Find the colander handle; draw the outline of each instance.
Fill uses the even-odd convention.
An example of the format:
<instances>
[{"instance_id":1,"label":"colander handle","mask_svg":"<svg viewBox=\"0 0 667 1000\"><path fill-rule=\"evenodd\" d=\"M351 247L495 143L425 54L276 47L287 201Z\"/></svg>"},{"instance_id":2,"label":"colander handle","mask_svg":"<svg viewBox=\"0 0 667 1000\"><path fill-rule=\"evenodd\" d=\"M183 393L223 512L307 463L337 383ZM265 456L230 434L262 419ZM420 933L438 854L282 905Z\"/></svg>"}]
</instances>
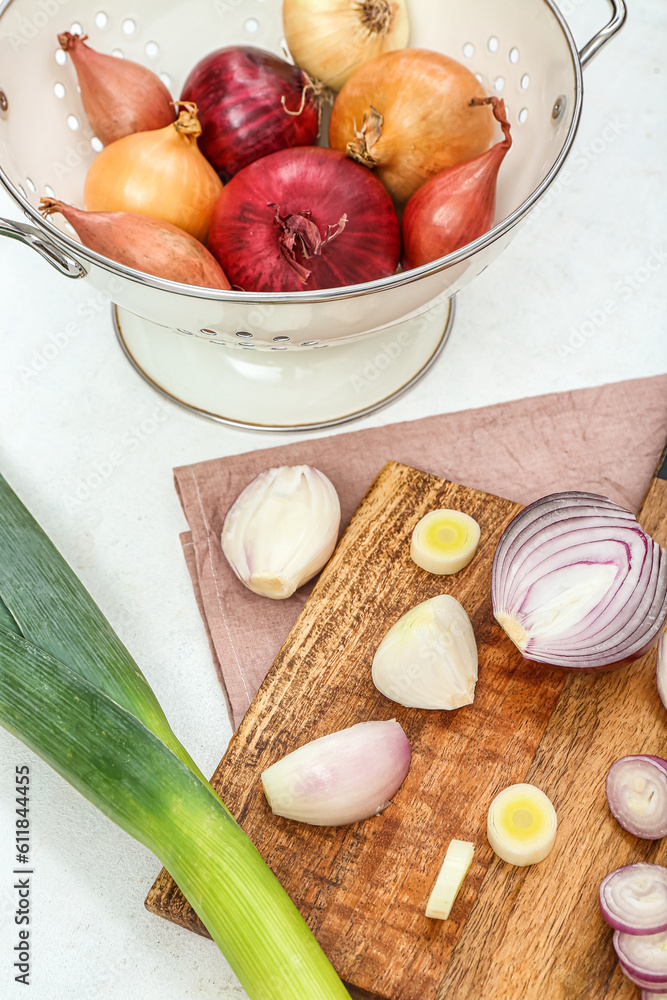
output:
<instances>
[{"instance_id":1,"label":"colander handle","mask_svg":"<svg viewBox=\"0 0 667 1000\"><path fill-rule=\"evenodd\" d=\"M613 10L612 18L579 52L579 56L582 67L586 65L601 49L622 27L627 17L627 11L625 0L608 0Z\"/></svg>"},{"instance_id":2,"label":"colander handle","mask_svg":"<svg viewBox=\"0 0 667 1000\"><path fill-rule=\"evenodd\" d=\"M62 274L71 278L84 278L87 272L83 265L73 258L62 252L58 246L46 239L39 230L29 225L12 220L0 218L0 236L7 236L12 239L16 239L35 250L57 270Z\"/></svg>"}]
</instances>

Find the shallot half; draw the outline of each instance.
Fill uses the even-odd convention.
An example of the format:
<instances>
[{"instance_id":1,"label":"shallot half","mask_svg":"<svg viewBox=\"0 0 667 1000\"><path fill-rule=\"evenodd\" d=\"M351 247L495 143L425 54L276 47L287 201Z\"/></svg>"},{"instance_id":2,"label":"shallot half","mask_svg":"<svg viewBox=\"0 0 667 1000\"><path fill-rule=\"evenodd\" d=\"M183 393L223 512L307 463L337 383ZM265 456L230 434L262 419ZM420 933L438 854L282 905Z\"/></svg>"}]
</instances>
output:
<instances>
[{"instance_id":1,"label":"shallot half","mask_svg":"<svg viewBox=\"0 0 667 1000\"><path fill-rule=\"evenodd\" d=\"M493 138L495 123L490 108L471 104L473 98L484 99L487 95L475 76L459 62L440 53L419 48L408 48L385 54L369 61L353 74L337 96L330 118L329 143L332 148L344 151L353 159L374 170L397 204L402 204L426 181L447 167L476 157L488 148Z\"/></svg>"},{"instance_id":2,"label":"shallot half","mask_svg":"<svg viewBox=\"0 0 667 1000\"><path fill-rule=\"evenodd\" d=\"M410 743L400 724L395 719L387 721L367 721L324 736L305 744L278 760L260 775L267 800L274 814L318 826L337 826L352 823L378 815L387 807L407 775L411 757Z\"/></svg>"},{"instance_id":3,"label":"shallot half","mask_svg":"<svg viewBox=\"0 0 667 1000\"><path fill-rule=\"evenodd\" d=\"M507 119L503 100L492 97L480 100L474 98L472 105L490 103L496 118L501 124L504 136L502 140L474 159L446 168L419 188L411 197L406 206L402 221L403 252L402 263L404 270L422 265L453 252L471 242L488 231L492 227L495 211L497 176L502 162L511 145L510 125Z\"/></svg>"},{"instance_id":4,"label":"shallot half","mask_svg":"<svg viewBox=\"0 0 667 1000\"><path fill-rule=\"evenodd\" d=\"M72 226L83 244L96 252L117 262L140 271L173 281L210 288L230 289L229 282L216 260L202 244L188 233L166 222L144 214L121 212L86 212L53 198L41 198L40 209L45 217L57 212L62 214Z\"/></svg>"},{"instance_id":5,"label":"shallot half","mask_svg":"<svg viewBox=\"0 0 667 1000\"><path fill-rule=\"evenodd\" d=\"M99 53L86 44L87 36L63 32L57 36L61 48L70 55L76 71L84 110L91 129L105 146L131 133L163 128L174 121L175 115L169 91L159 77L148 68L133 61Z\"/></svg>"},{"instance_id":6,"label":"shallot half","mask_svg":"<svg viewBox=\"0 0 667 1000\"><path fill-rule=\"evenodd\" d=\"M195 105L185 104L176 121L164 128L127 135L106 147L92 162L85 180L84 197L86 208L91 211L121 211L138 212L159 218L184 230L203 242L207 239L211 214L222 185L217 173L198 148L197 141L201 128Z\"/></svg>"}]
</instances>

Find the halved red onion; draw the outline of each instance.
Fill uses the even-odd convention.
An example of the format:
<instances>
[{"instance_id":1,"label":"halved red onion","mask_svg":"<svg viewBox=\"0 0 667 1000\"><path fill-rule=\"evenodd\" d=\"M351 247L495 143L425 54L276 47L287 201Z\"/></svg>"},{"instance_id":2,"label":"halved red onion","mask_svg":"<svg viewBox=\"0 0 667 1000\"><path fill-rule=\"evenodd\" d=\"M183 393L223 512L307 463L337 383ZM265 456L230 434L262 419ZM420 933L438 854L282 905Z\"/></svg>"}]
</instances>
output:
<instances>
[{"instance_id":1,"label":"halved red onion","mask_svg":"<svg viewBox=\"0 0 667 1000\"><path fill-rule=\"evenodd\" d=\"M622 827L639 838L654 840L667 836L667 762L661 758L648 755L630 755L619 759L611 765L607 774L605 788L607 800L612 813Z\"/></svg>"},{"instance_id":2,"label":"halved red onion","mask_svg":"<svg viewBox=\"0 0 667 1000\"><path fill-rule=\"evenodd\" d=\"M505 529L495 552L492 577L492 598L495 617L527 660L570 668L588 670L614 667L644 654L655 642L667 618L667 553L642 530L633 514L607 498L590 493L569 491L544 497L522 510Z\"/></svg>"},{"instance_id":3,"label":"halved red onion","mask_svg":"<svg viewBox=\"0 0 667 1000\"><path fill-rule=\"evenodd\" d=\"M411 754L410 744L400 724L396 720L364 722L330 734L303 745L285 756L261 773L261 779L267 800L274 814L318 826L337 826L356 822L381 813L401 786L409 769Z\"/></svg>"},{"instance_id":4,"label":"halved red onion","mask_svg":"<svg viewBox=\"0 0 667 1000\"><path fill-rule=\"evenodd\" d=\"M613 943L623 972L634 982L643 988L659 990L667 985L667 932L643 935L629 934L616 930L613 936Z\"/></svg>"},{"instance_id":5,"label":"halved red onion","mask_svg":"<svg viewBox=\"0 0 667 1000\"><path fill-rule=\"evenodd\" d=\"M636 863L618 868L607 875L600 885L600 907L603 918L613 929L632 934L651 934L667 930L667 867L649 863Z\"/></svg>"},{"instance_id":6,"label":"halved red onion","mask_svg":"<svg viewBox=\"0 0 667 1000\"><path fill-rule=\"evenodd\" d=\"M663 705L667 710L667 633L663 633L659 638L657 656L656 676L658 692Z\"/></svg>"}]
</instances>

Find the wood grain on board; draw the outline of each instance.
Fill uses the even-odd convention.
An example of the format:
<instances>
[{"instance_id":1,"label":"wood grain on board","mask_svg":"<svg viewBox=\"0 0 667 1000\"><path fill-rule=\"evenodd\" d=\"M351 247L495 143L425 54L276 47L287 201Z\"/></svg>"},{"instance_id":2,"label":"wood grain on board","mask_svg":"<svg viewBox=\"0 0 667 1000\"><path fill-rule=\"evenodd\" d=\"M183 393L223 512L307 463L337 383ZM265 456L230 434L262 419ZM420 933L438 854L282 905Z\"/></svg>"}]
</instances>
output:
<instances>
[{"instance_id":1,"label":"wood grain on board","mask_svg":"<svg viewBox=\"0 0 667 1000\"><path fill-rule=\"evenodd\" d=\"M654 655L611 673L578 675L526 664L492 617L490 594L491 561L500 534L519 505L390 462L373 483L273 665L211 781L295 901L353 996L365 1000L441 1000L445 998L549 1000L631 1000L639 993L617 970L609 930L598 915L597 888L606 872L633 859L667 862L666 847L629 836L610 817L604 798L604 776L613 759L631 752L667 753L666 717L655 691ZM258 776L271 762L311 739L366 719L399 719L414 750L410 773L383 815L344 828L314 828L271 815ZM374 650L389 627L414 604L445 591L458 597L470 616L478 643L480 668L474 704L453 712L430 712L404 708L385 699L373 686L369 670ZM507 784L531 780L552 798L560 821L556 846L546 862L522 870L495 859L486 839L486 815L491 798ZM441 506L462 509L480 521L481 543L473 563L454 577L435 577L419 569L408 557L411 530L424 512ZM474 861L447 922L426 920L423 909L451 838L474 841ZM205 930L167 873L161 872L145 903L152 911L202 934ZM667 483L654 479L640 514L646 529L667 545Z\"/></svg>"}]
</instances>

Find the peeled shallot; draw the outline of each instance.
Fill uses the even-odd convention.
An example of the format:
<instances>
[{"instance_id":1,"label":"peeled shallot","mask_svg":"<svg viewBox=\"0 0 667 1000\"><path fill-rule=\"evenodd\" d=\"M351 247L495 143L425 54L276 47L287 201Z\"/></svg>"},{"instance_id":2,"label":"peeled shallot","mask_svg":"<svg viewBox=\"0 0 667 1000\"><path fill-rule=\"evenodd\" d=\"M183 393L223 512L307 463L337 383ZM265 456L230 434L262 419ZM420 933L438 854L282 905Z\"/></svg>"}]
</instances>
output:
<instances>
[{"instance_id":1,"label":"peeled shallot","mask_svg":"<svg viewBox=\"0 0 667 1000\"><path fill-rule=\"evenodd\" d=\"M168 89L156 74L146 67L130 60L99 53L86 44L87 36L63 32L57 36L61 48L70 55L76 71L84 110L91 129L105 146L131 133L163 128L175 120L175 112Z\"/></svg>"}]
</instances>

